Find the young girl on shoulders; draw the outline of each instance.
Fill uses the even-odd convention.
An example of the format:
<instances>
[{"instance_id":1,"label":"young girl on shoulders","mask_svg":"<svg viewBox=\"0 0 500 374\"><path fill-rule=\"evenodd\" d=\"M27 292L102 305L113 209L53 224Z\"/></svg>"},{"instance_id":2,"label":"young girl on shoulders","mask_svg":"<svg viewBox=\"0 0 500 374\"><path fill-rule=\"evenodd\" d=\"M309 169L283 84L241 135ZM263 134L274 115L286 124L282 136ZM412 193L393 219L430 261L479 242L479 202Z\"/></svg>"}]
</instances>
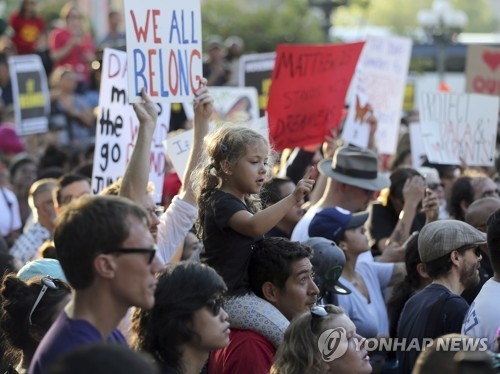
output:
<instances>
[{"instance_id":1,"label":"young girl on shoulders","mask_svg":"<svg viewBox=\"0 0 500 374\"><path fill-rule=\"evenodd\" d=\"M228 295L237 297L229 298L226 304L233 326L243 328L251 328L269 338L274 343L278 344L282 337L269 337L266 331L261 331L259 325L263 318L279 325L282 330L286 329L288 322L272 305L250 293L248 286L247 267L253 244L278 223L297 202L310 192L315 182L309 178L309 173L299 182L292 194L265 209L261 210L259 194L263 185L270 176L271 168L271 154L269 145L265 138L257 132L247 127L232 124L221 126L206 138L205 147L206 157L197 170L198 189L197 194L199 211L198 234L203 241L205 249L205 262L216 270L222 276L228 287Z\"/></svg>"}]
</instances>

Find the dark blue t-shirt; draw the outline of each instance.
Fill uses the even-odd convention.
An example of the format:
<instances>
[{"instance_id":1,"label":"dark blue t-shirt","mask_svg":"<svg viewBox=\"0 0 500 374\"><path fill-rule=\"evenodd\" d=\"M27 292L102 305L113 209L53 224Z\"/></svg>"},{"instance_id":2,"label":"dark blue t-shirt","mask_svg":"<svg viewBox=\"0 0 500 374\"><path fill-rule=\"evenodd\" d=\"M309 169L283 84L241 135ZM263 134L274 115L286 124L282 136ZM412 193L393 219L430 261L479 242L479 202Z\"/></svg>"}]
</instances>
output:
<instances>
[{"instance_id":1,"label":"dark blue t-shirt","mask_svg":"<svg viewBox=\"0 0 500 374\"><path fill-rule=\"evenodd\" d=\"M45 335L38 347L32 360L29 370L29 374L42 374L47 373L50 366L54 361L63 354L74 349L87 344L102 342L103 339L99 331L91 324L84 320L80 320L70 319L65 312L62 312ZM106 341L109 343L114 343L128 345L120 330L114 329Z\"/></svg>"},{"instance_id":2,"label":"dark blue t-shirt","mask_svg":"<svg viewBox=\"0 0 500 374\"><path fill-rule=\"evenodd\" d=\"M434 338L451 333L461 333L461 327L469 306L467 302L460 296L453 293L447 288L441 285L435 284L430 284L407 301L404 307L399 320L397 334L399 339L406 338L406 345L412 347L416 347L416 345L411 346L411 339L416 337L419 341L418 348L405 351L398 351L399 369L399 373L411 373L417 358L422 348L423 338ZM447 297L439 313L431 317L436 318L435 329L432 336L424 336L427 324L431 322L430 318L430 314L434 305L445 292Z\"/></svg>"}]
</instances>

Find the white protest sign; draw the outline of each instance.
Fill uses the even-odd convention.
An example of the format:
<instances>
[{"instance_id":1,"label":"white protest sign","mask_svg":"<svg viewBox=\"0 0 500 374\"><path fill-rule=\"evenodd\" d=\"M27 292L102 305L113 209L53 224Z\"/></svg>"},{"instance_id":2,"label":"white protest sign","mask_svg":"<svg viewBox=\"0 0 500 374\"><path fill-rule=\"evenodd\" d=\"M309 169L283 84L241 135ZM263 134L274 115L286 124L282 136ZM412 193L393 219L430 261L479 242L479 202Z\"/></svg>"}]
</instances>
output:
<instances>
[{"instance_id":1,"label":"white protest sign","mask_svg":"<svg viewBox=\"0 0 500 374\"><path fill-rule=\"evenodd\" d=\"M127 57L125 52L105 48L103 57L102 76L99 98L99 106L100 114L97 120L95 148L92 181L92 192L96 194L123 175L135 145L139 128L139 122L132 106L128 102L127 98L128 94L126 75L127 65ZM165 169L165 156L162 142L167 136L170 118L170 105L157 104L159 111L159 115L153 142L151 148L149 180L155 184L155 201L160 203Z\"/></svg>"},{"instance_id":2,"label":"white protest sign","mask_svg":"<svg viewBox=\"0 0 500 374\"><path fill-rule=\"evenodd\" d=\"M257 90L253 87L240 88L226 87L209 87L209 91L214 100L214 112L212 118L216 124L228 122L235 123L246 123L259 119L258 94Z\"/></svg>"},{"instance_id":3,"label":"white protest sign","mask_svg":"<svg viewBox=\"0 0 500 374\"><path fill-rule=\"evenodd\" d=\"M41 58L37 55L9 56L8 63L13 97L16 98L13 102L16 127L17 134L24 135L39 133L44 133L48 131L48 119L50 111L50 96L48 86L46 73Z\"/></svg>"},{"instance_id":4,"label":"white protest sign","mask_svg":"<svg viewBox=\"0 0 500 374\"><path fill-rule=\"evenodd\" d=\"M461 158L468 166L490 166L494 164L496 143L498 113L500 104L499 97L476 94L458 94L438 92L423 92L420 97L419 103L421 130L427 156L430 161L441 164L461 164Z\"/></svg>"},{"instance_id":5,"label":"white protest sign","mask_svg":"<svg viewBox=\"0 0 500 374\"><path fill-rule=\"evenodd\" d=\"M362 78L362 72L359 68L356 72L355 78L353 84L355 95L354 99L351 102L342 131L341 137L346 144L351 144L363 148L367 148L369 143L370 126L367 121L369 117L373 115L373 110L371 106L368 102Z\"/></svg>"},{"instance_id":6,"label":"white protest sign","mask_svg":"<svg viewBox=\"0 0 500 374\"><path fill-rule=\"evenodd\" d=\"M375 139L378 152L384 154L394 154L396 150L405 88L412 45L411 39L399 37L369 36L366 41L357 65L350 97L350 110L356 111L356 98L365 96L367 101L371 106L378 123ZM350 139L344 139L344 132L341 137L346 141L366 147L368 143L369 125L360 126L358 122L346 122L347 130L346 135ZM353 139L354 130L348 128L352 126L362 127L356 132L357 136ZM362 111L366 104L360 103ZM351 114L353 119L357 116ZM357 114L359 119L359 109Z\"/></svg>"},{"instance_id":7,"label":"white protest sign","mask_svg":"<svg viewBox=\"0 0 500 374\"><path fill-rule=\"evenodd\" d=\"M192 101L195 92L199 87L202 76L202 50L201 13L200 0L185 0L181 1L169 0L124 0L128 69L128 86L130 91L129 102L140 102L143 87L154 102L187 102Z\"/></svg>"},{"instance_id":8,"label":"white protest sign","mask_svg":"<svg viewBox=\"0 0 500 374\"><path fill-rule=\"evenodd\" d=\"M173 136L169 136L164 142L164 146L167 154L170 159L179 179L182 181L187 165L190 151L192 147L193 139L193 129L187 130Z\"/></svg>"},{"instance_id":9,"label":"white protest sign","mask_svg":"<svg viewBox=\"0 0 500 374\"><path fill-rule=\"evenodd\" d=\"M411 151L412 163L413 168L417 168L421 166L426 159L426 153L421 131L421 127L420 123L414 122L409 124L409 130Z\"/></svg>"}]
</instances>

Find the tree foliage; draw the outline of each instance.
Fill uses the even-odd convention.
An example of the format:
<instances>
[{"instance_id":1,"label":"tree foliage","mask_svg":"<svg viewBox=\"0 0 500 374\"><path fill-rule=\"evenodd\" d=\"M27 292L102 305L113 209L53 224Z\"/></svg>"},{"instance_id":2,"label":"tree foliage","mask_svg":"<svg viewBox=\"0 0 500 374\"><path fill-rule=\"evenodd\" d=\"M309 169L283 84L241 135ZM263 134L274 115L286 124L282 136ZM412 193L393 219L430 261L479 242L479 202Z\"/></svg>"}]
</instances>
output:
<instances>
[{"instance_id":1,"label":"tree foliage","mask_svg":"<svg viewBox=\"0 0 500 374\"><path fill-rule=\"evenodd\" d=\"M412 35L419 26L417 22L417 14L420 9L428 9L432 7L432 0L351 0L352 5L349 8L341 9L335 14L334 23L352 26L358 26L362 24L367 24L387 27L392 31L400 35ZM467 15L469 20L464 32L475 33L480 33L494 32L498 26L498 21L494 17L490 0L449 0L454 9L464 11Z\"/></svg>"},{"instance_id":2,"label":"tree foliage","mask_svg":"<svg viewBox=\"0 0 500 374\"><path fill-rule=\"evenodd\" d=\"M202 7L202 15L203 33L205 37L216 34L224 38L233 35L240 36L245 42L246 51L265 52L274 51L278 43L315 43L323 41L323 34L320 26L321 20L309 8L306 0L268 0L257 7L256 2L246 2L235 0L209 0Z\"/></svg>"}]
</instances>

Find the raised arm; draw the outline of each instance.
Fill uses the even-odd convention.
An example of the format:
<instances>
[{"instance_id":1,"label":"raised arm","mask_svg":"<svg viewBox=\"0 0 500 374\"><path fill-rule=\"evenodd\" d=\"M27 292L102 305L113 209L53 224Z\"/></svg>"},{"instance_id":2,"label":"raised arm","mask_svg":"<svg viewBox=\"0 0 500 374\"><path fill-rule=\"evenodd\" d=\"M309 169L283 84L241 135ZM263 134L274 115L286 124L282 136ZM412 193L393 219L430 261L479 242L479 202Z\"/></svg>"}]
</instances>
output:
<instances>
[{"instance_id":1,"label":"raised arm","mask_svg":"<svg viewBox=\"0 0 500 374\"><path fill-rule=\"evenodd\" d=\"M298 182L294 192L276 203L258 212L253 215L249 212L242 210L236 213L229 219L228 224L232 229L245 236L255 237L263 235L276 226L292 207L304 198L304 196L310 193L314 185L314 179L308 179L313 169L310 169L303 178Z\"/></svg>"},{"instance_id":2,"label":"raised arm","mask_svg":"<svg viewBox=\"0 0 500 374\"><path fill-rule=\"evenodd\" d=\"M194 112L195 116L194 120L193 143L191 148L187 166L183 178L180 193L181 199L195 207L197 204L192 182L191 175L197 164L203 152L203 140L209 130L209 122L213 112L213 98L209 95L205 77L201 81L199 90L195 93L194 106Z\"/></svg>"},{"instance_id":3,"label":"raised arm","mask_svg":"<svg viewBox=\"0 0 500 374\"><path fill-rule=\"evenodd\" d=\"M133 108L140 122L136 143L129 162L124 174L119 195L129 198L134 201L140 201L146 193L149 180L151 146L158 116L157 106L151 100L143 88L141 93L144 103L134 103Z\"/></svg>"}]
</instances>

